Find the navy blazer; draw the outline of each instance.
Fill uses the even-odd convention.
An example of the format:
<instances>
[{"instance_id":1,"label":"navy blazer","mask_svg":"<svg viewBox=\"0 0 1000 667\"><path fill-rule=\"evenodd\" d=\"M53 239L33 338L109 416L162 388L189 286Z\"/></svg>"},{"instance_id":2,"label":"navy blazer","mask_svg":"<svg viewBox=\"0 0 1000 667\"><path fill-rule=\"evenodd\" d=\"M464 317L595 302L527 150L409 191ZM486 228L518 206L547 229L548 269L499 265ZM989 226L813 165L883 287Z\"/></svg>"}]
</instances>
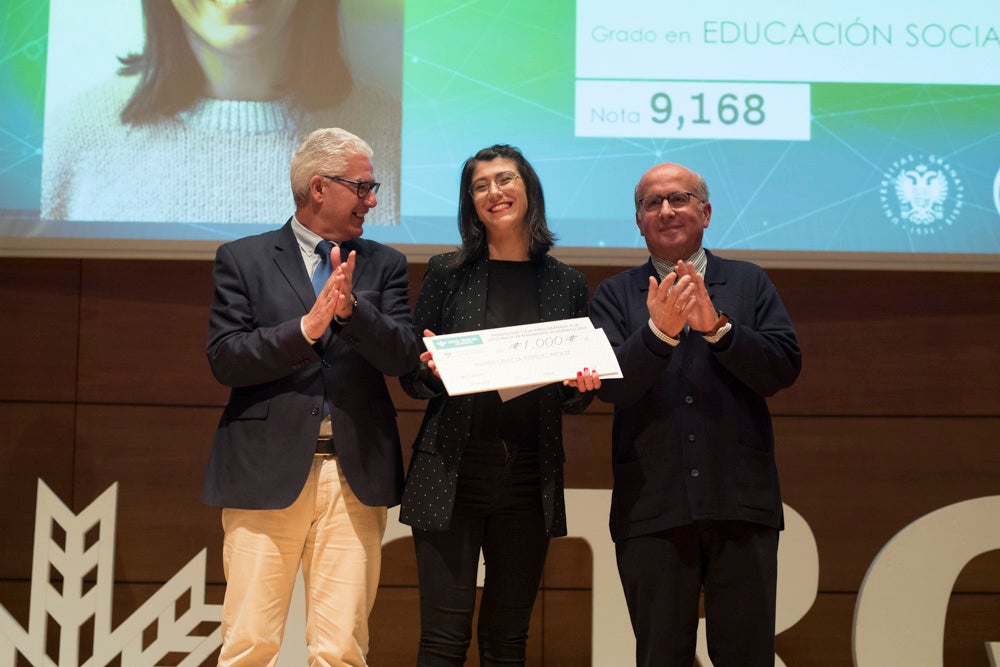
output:
<instances>
[{"instance_id":1,"label":"navy blazer","mask_svg":"<svg viewBox=\"0 0 1000 667\"><path fill-rule=\"evenodd\" d=\"M728 315L734 327L715 345L708 344L697 332L682 331L678 347L671 347L650 330L646 303L649 277L657 275L651 261L603 281L594 294L590 316L595 326L603 328L616 352L624 379L603 381L598 397L615 405L612 439L614 481L610 525L613 540L656 532L702 520L742 520L780 528L784 525L770 414L765 399L794 382L801 370L801 355L794 327L771 281L761 269L752 263L719 258L709 253L705 282L715 308Z\"/></svg>"},{"instance_id":2,"label":"navy blazer","mask_svg":"<svg viewBox=\"0 0 1000 667\"><path fill-rule=\"evenodd\" d=\"M425 530L445 530L449 525L454 505L458 468L464 446L471 433L474 395L450 397L439 380L424 367L400 379L403 388L412 397L430 400L415 443L400 511L400 522ZM455 269L452 264L455 252L432 257L429 261L414 317L415 326L420 333L427 329L439 334L485 329L486 304L488 289L489 262L484 258L462 269ZM555 383L538 389L540 403L539 444L542 500L547 532L553 537L567 534L563 486L563 463L565 457L562 442L561 413L581 413L593 398L593 392L582 393ZM587 293L586 281L579 272L547 255L537 263L540 316L542 322L587 316Z\"/></svg>"},{"instance_id":3,"label":"navy blazer","mask_svg":"<svg viewBox=\"0 0 1000 667\"><path fill-rule=\"evenodd\" d=\"M352 288L359 302L350 320L343 325L332 323L321 339L311 346L301 332L300 321L316 299L290 220L281 229L227 243L218 248L213 271L215 286L207 348L208 361L217 381L232 388L216 432L202 490L202 501L213 506L249 509L277 509L287 507L297 498L309 474L314 456L325 394L330 403L334 441L341 468L354 494L367 506L392 506L399 503L403 478L401 452L395 412L383 375L401 375L414 367L420 354L410 318L406 256L387 246L360 238L342 244L342 253L357 252Z\"/></svg>"}]
</instances>

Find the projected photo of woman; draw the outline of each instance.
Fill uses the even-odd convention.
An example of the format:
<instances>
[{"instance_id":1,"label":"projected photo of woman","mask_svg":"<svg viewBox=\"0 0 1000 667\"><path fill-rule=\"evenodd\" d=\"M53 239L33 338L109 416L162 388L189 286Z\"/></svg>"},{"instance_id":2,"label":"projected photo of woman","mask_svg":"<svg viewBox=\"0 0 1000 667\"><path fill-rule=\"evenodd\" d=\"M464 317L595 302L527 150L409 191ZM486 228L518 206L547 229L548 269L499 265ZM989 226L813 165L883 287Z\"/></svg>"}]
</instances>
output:
<instances>
[{"instance_id":1,"label":"projected photo of woman","mask_svg":"<svg viewBox=\"0 0 1000 667\"><path fill-rule=\"evenodd\" d=\"M146 39L142 51L121 56L117 73L46 116L43 149L41 219L46 220L206 223L274 223L286 219L293 207L287 166L292 152L306 134L319 127L339 126L365 137L373 147L377 179L382 182L378 206L371 211L367 223L398 225L398 179L400 152L400 92L364 82L353 73L342 43L347 28L343 26L341 0L141 0ZM389 58L401 63L401 38L393 43L365 43L357 60ZM54 54L61 46L50 43L50 78ZM94 11L94 21L102 21L107 13Z\"/></svg>"}]
</instances>

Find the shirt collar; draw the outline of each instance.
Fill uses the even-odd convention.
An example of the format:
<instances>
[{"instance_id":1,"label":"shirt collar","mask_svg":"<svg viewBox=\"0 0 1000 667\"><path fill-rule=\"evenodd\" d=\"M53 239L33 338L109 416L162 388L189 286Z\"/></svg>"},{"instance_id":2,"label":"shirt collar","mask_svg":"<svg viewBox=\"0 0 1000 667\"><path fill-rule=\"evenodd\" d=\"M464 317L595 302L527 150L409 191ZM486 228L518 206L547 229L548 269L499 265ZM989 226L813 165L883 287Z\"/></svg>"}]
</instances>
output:
<instances>
[{"instance_id":1,"label":"shirt collar","mask_svg":"<svg viewBox=\"0 0 1000 667\"><path fill-rule=\"evenodd\" d=\"M695 269L703 278L707 267L707 256L703 247L699 247L699 249L690 257L686 261L694 265ZM661 259L651 255L651 260L660 280L664 280L662 279L676 268L676 263Z\"/></svg>"},{"instance_id":2,"label":"shirt collar","mask_svg":"<svg viewBox=\"0 0 1000 667\"><path fill-rule=\"evenodd\" d=\"M324 239L307 228L293 215L291 221L292 229L301 251L305 257L312 257L315 253L316 245ZM338 242L333 242L334 246L339 246Z\"/></svg>"}]
</instances>

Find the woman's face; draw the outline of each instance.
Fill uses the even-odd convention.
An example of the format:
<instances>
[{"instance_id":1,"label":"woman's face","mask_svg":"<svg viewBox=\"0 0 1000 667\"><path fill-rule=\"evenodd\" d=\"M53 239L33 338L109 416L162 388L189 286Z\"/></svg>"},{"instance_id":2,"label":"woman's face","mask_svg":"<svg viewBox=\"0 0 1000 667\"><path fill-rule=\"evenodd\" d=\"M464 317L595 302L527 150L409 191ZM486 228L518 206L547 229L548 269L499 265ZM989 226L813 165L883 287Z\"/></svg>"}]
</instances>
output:
<instances>
[{"instance_id":1,"label":"woman's face","mask_svg":"<svg viewBox=\"0 0 1000 667\"><path fill-rule=\"evenodd\" d=\"M498 158L488 161L479 161L472 172L470 191L477 214L489 234L510 233L522 233L526 224L527 214L527 196L525 186L515 161L505 158Z\"/></svg>"},{"instance_id":2,"label":"woman's face","mask_svg":"<svg viewBox=\"0 0 1000 667\"><path fill-rule=\"evenodd\" d=\"M206 44L216 50L237 53L243 50L254 50L284 29L298 0L172 0L173 5L190 32Z\"/></svg>"}]
</instances>

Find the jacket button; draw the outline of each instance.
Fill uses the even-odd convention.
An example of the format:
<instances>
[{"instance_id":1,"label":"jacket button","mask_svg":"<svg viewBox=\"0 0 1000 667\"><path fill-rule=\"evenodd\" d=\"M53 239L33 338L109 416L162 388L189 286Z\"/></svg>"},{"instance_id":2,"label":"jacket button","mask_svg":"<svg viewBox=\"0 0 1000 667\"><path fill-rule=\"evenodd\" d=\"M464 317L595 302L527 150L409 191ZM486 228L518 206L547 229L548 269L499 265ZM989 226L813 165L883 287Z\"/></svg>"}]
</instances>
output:
<instances>
[{"instance_id":1,"label":"jacket button","mask_svg":"<svg viewBox=\"0 0 1000 667\"><path fill-rule=\"evenodd\" d=\"M315 416L320 414L320 410L319 408L314 406L311 410L311 415Z\"/></svg>"},{"instance_id":2,"label":"jacket button","mask_svg":"<svg viewBox=\"0 0 1000 667\"><path fill-rule=\"evenodd\" d=\"M690 473L692 477L698 477L700 474L699 470L697 469L692 469Z\"/></svg>"},{"instance_id":3,"label":"jacket button","mask_svg":"<svg viewBox=\"0 0 1000 667\"><path fill-rule=\"evenodd\" d=\"M694 401L694 397L689 395L685 397L685 403L691 405Z\"/></svg>"}]
</instances>

